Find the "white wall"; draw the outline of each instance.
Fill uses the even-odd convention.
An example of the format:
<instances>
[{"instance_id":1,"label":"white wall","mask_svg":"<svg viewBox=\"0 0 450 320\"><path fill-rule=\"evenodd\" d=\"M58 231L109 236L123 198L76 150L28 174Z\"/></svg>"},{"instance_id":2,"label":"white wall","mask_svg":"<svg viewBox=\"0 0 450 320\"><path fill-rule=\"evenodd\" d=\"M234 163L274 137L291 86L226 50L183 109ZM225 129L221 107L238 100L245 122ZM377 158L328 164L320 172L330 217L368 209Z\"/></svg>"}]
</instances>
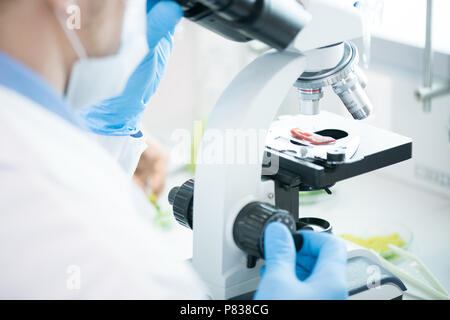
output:
<instances>
[{"instance_id":1,"label":"white wall","mask_svg":"<svg viewBox=\"0 0 450 320\"><path fill-rule=\"evenodd\" d=\"M242 68L256 57L247 44L236 43L224 39L205 29L198 26L184 19L176 30L173 53L167 71L155 96L151 98L148 109L144 116L143 123L145 129L156 136L165 143L170 143L170 135L176 128L191 129L194 120L206 120L215 103L228 84Z\"/></svg>"},{"instance_id":2,"label":"white wall","mask_svg":"<svg viewBox=\"0 0 450 320\"><path fill-rule=\"evenodd\" d=\"M387 169L390 174L431 190L431 191L441 193L450 197L450 94L433 100L432 113L425 113L422 109L422 103L415 99L413 92L422 82L422 74L416 70L401 69L390 64L376 63L368 74L370 81L369 93L379 111L377 117L374 122L413 139L413 159L403 164Z\"/></svg>"}]
</instances>

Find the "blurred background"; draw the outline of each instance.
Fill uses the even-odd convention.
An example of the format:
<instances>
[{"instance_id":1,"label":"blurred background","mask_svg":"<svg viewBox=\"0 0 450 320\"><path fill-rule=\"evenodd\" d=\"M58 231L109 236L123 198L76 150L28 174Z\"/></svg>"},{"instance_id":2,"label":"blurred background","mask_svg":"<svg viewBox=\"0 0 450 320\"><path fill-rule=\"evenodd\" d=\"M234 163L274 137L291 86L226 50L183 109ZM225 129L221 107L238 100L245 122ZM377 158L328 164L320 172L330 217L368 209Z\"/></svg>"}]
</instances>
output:
<instances>
[{"instance_id":1,"label":"blurred background","mask_svg":"<svg viewBox=\"0 0 450 320\"><path fill-rule=\"evenodd\" d=\"M363 69L369 80L367 91L375 107L375 114L366 122L409 137L413 139L413 159L397 165L342 182L333 188L334 195L319 194L301 201L301 216L320 216L329 219L336 226L335 230L345 229L347 224L368 221L381 225L402 225L410 230L413 238L410 249L418 253L450 291L450 231L450 93L432 99L431 110L425 110L423 103L416 98L414 91L424 83L424 48L426 37L426 0L389 0L384 3L373 25L370 69ZM191 130L195 120L206 121L221 93L242 68L265 50L259 43L239 44L228 41L202 28L184 20L177 30L173 54L167 73L144 118L144 129L163 142L168 149L175 143L172 138L173 130L182 129ZM433 83L450 83L450 0L434 0L432 13L433 73ZM321 103L321 109L341 114L346 117L351 117L336 95L328 91ZM193 174L172 164L167 189L181 183ZM281 109L280 114L298 114L298 103L296 94L293 88ZM190 231L174 225L178 237L192 237ZM191 241L186 241L185 256L191 255ZM166 206L167 199L161 198L161 205ZM362 47L362 41L356 41L357 45Z\"/></svg>"}]
</instances>

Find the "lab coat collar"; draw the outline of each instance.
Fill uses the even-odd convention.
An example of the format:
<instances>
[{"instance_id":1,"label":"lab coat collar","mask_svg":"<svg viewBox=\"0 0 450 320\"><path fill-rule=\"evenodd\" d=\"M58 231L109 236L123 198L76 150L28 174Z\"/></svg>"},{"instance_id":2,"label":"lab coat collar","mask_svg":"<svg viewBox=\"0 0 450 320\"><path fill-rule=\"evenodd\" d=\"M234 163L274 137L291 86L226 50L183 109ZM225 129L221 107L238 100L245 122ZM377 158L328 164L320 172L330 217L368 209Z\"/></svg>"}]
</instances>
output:
<instances>
[{"instance_id":1,"label":"lab coat collar","mask_svg":"<svg viewBox=\"0 0 450 320\"><path fill-rule=\"evenodd\" d=\"M69 107L62 96L42 77L25 65L1 51L0 52L0 85L8 88L30 99L44 108L54 113L74 125L80 128L83 128L82 122L78 115Z\"/></svg>"}]
</instances>

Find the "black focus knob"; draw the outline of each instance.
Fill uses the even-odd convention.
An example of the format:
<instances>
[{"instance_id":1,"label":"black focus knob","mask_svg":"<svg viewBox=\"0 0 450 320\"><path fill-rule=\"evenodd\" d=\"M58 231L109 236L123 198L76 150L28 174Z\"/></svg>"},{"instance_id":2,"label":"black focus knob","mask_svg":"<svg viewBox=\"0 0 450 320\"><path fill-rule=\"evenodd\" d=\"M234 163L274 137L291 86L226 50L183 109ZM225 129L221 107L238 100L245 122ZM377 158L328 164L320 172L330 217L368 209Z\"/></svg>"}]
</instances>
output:
<instances>
[{"instance_id":1,"label":"black focus knob","mask_svg":"<svg viewBox=\"0 0 450 320\"><path fill-rule=\"evenodd\" d=\"M173 207L173 212L176 220L182 225L188 228L193 229L193 208L194 186L194 180L190 179L183 184L179 187L176 187L171 190L168 197L169 202Z\"/></svg>"},{"instance_id":2,"label":"black focus knob","mask_svg":"<svg viewBox=\"0 0 450 320\"><path fill-rule=\"evenodd\" d=\"M341 150L332 150L327 152L327 161L334 164L337 164L345 162L346 158L346 156L345 151Z\"/></svg>"},{"instance_id":3,"label":"black focus knob","mask_svg":"<svg viewBox=\"0 0 450 320\"><path fill-rule=\"evenodd\" d=\"M296 223L289 211L280 209L267 203L257 202L252 202L243 208L238 215L235 221L233 229L233 234L234 240L239 248L252 257L260 258L264 258L264 232L267 225L272 222L278 221L286 225L293 234L296 232ZM296 244L296 248L301 247L301 243L297 243L302 239L294 237Z\"/></svg>"}]
</instances>

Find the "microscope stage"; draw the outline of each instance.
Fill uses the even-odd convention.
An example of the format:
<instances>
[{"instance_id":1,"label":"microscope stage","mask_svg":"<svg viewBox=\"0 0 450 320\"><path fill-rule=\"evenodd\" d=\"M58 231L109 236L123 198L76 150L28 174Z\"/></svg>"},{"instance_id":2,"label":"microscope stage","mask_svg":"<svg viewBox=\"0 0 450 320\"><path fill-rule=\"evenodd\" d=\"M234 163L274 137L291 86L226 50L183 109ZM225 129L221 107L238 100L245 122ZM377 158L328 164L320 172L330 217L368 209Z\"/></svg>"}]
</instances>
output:
<instances>
[{"instance_id":1,"label":"microscope stage","mask_svg":"<svg viewBox=\"0 0 450 320\"><path fill-rule=\"evenodd\" d=\"M311 189L321 189L329 187L339 181L404 161L412 158L412 140L401 135L369 125L364 122L346 118L329 112L322 112L316 116L283 116L278 120L274 122L269 132L266 145L265 163L271 163L272 168L275 160L279 160L279 170L274 179L280 180L284 183L292 184L293 178ZM295 139L289 131L295 127L305 132L314 133L331 136L336 139L336 143L324 146L316 146ZM331 161L332 157L327 159L327 153L337 151L345 153L344 160L337 162ZM270 179L274 176L264 175Z\"/></svg>"}]
</instances>

